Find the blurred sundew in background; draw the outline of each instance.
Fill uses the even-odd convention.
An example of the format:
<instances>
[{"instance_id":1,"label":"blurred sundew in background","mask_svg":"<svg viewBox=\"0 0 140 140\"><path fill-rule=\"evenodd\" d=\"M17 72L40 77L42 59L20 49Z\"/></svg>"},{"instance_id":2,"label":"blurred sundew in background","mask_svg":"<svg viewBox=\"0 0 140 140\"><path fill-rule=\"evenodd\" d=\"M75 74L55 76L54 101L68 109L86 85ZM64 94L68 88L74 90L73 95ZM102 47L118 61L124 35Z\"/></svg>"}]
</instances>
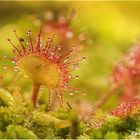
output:
<instances>
[{"instance_id":1,"label":"blurred sundew in background","mask_svg":"<svg viewBox=\"0 0 140 140\"><path fill-rule=\"evenodd\" d=\"M74 74L79 76L78 80L74 79L72 85L81 89L81 93L76 93L72 95L63 93L64 98L70 102L70 104L79 104L84 101L94 105L101 97L108 93L110 85L109 80L112 70L128 48L130 48L134 42L138 41L140 33L140 5L136 2L93 2L85 2L83 1L79 2L73 1L69 2L63 1L47 1L49 2L41 1L34 2L32 1L29 2L25 1L16 1L12 2L4 1L0 3L0 48L1 56L7 55L9 58L12 54L12 47L7 43L7 38L10 38L14 43L14 44L18 45L18 41L14 35L13 30L16 29L18 34L22 37L26 39L26 33L30 28L32 31L32 36L35 36L43 22L43 37L42 41L46 39L51 33L47 32L46 26L50 24L50 22L56 24L51 27L57 29L52 31L55 35L54 40L55 44L60 44L64 50L70 47L75 44L77 49L77 55L74 57L86 56L87 60L83 63L80 63L80 70L76 70ZM31 92L31 81L25 78L21 78L15 82L10 85L9 89L15 88L15 86L25 93ZM109 100L104 107L105 108L112 109L119 101L119 97L122 94L118 91L113 93ZM56 25L62 15L62 22L64 19L65 30L70 29L69 33L66 40L62 37L60 35ZM14 72L9 72L4 78L5 84L8 84L13 75ZM4 73L3 67L6 65L13 65L7 60L1 60L1 73ZM45 90L43 87L41 96L46 98L40 98L40 102L46 102L47 95ZM59 42L60 38L64 41L63 43ZM28 93L27 96L31 96ZM67 23L68 19L70 21Z\"/></svg>"}]
</instances>

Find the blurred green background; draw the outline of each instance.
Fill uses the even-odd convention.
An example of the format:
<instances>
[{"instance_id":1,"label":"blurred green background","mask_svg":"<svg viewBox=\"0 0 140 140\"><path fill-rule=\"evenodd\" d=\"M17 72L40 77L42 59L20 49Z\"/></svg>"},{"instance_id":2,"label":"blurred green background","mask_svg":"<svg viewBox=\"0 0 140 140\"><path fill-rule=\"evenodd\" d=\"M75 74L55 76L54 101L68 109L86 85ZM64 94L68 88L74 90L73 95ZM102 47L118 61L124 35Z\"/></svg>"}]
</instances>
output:
<instances>
[{"instance_id":1,"label":"blurred green background","mask_svg":"<svg viewBox=\"0 0 140 140\"><path fill-rule=\"evenodd\" d=\"M38 25L40 26L40 22L45 22L45 15L46 11L51 11L55 16L59 11L63 11L66 16L70 14L74 8L76 15L72 20L70 25L73 30L75 34L84 33L86 37L86 39L82 45L79 52L81 56L87 56L87 61L80 64L80 70L74 72L74 74L77 74L81 77L77 80L73 80L72 85L81 89L81 91L85 90L87 92L85 94L81 93L77 93L73 95L63 95L71 101L76 100L86 100L93 104L100 99L103 95L107 94L109 86L110 85L108 81L109 77L111 74L112 70L126 50L131 47L134 42L139 38L140 32L140 2L107 2L103 1L98 2L70 1L72 2L60 1L44 1L40 2L34 1L26 2L28 1L16 1L12 2L4 1L0 3L0 52L1 52L0 56L6 55L9 56L13 56L12 52L12 48L6 40L7 38L11 38L11 39L15 44L19 44L13 34L13 29L16 29L20 36L26 37L26 33L28 29L32 30L34 35L40 29L36 26ZM27 92L31 91L31 81L22 77L21 79L11 84L17 87L17 88L21 87L21 91ZM119 95L116 93L112 93L114 94L110 99L107 107L111 108L117 104L117 100L116 100ZM3 74L2 67L6 65L13 65L7 60L1 60L1 70ZM5 76L6 82L10 80L12 76L9 71ZM35 16L38 19L34 19Z\"/></svg>"}]
</instances>

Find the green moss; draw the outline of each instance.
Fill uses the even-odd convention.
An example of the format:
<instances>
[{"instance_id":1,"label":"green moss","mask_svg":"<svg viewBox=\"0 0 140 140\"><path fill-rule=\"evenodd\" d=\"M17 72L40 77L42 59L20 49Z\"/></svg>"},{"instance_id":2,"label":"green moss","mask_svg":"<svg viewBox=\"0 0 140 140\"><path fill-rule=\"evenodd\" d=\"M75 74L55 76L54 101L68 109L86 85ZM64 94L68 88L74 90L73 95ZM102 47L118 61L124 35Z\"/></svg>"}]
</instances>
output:
<instances>
[{"instance_id":1,"label":"green moss","mask_svg":"<svg viewBox=\"0 0 140 140\"><path fill-rule=\"evenodd\" d=\"M21 126L9 125L6 130L8 140L10 138L11 139L15 138L20 139L35 139L38 137L30 130L28 130L28 129Z\"/></svg>"},{"instance_id":2,"label":"green moss","mask_svg":"<svg viewBox=\"0 0 140 140\"><path fill-rule=\"evenodd\" d=\"M116 132L112 132L110 131L106 133L104 137L106 139L118 139L119 137L119 136Z\"/></svg>"},{"instance_id":3,"label":"green moss","mask_svg":"<svg viewBox=\"0 0 140 140\"><path fill-rule=\"evenodd\" d=\"M85 122L81 120L79 120L78 115L75 110L65 109L61 108L56 111L52 112L46 112L45 109L46 109L45 105L43 105L37 109L33 109L30 105L30 103L26 102L20 93L13 93L13 95L6 91L1 89L0 92L0 98L6 103L6 107L4 104L1 104L0 109L0 138L7 138L14 139L18 138L27 139L29 138L34 139L39 139L37 138L44 139L75 139L73 138L82 139L109 139L132 138L140 138L140 122L139 115L135 116L132 116L126 119L120 119L118 118L104 113L93 115L93 124L98 124L101 116L101 118L104 118L102 123L101 123L100 127L96 127L96 125L86 125L90 123L89 122ZM1 98L1 96L5 97ZM94 118L99 118L97 119Z\"/></svg>"}]
</instances>

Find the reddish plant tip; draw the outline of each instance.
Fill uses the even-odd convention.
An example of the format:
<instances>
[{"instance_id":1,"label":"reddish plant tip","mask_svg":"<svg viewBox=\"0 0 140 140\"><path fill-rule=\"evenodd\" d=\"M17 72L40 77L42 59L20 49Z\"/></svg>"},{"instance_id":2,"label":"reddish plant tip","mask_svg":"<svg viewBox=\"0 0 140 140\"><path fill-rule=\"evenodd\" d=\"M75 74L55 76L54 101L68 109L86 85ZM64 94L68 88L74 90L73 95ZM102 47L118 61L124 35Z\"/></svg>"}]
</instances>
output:
<instances>
[{"instance_id":1,"label":"reddish plant tip","mask_svg":"<svg viewBox=\"0 0 140 140\"><path fill-rule=\"evenodd\" d=\"M135 76L139 71L138 67L139 65L138 57L140 57L140 48L139 44L138 46L134 45L136 46L133 46L130 50L121 60L117 65L115 68L114 73L113 71L112 81L118 84L128 79L132 76L134 80L135 78L136 80L136 76Z\"/></svg>"},{"instance_id":2,"label":"reddish plant tip","mask_svg":"<svg viewBox=\"0 0 140 140\"><path fill-rule=\"evenodd\" d=\"M49 91L51 90L55 91L56 94L59 99L60 104L62 105L63 101L62 100L62 94L61 96L62 91L70 91L74 93L75 92L79 91L79 89L74 88L69 85L69 83L73 77L70 72L76 69L75 65L76 65L81 61L87 59L84 57L79 60L75 61L69 61L69 59L73 53L72 53L75 48L75 47L70 50L63 55L62 56L60 52L61 48L60 46L56 47L53 44L54 33L51 38L48 38L47 42L43 46L40 40L41 36L42 28L42 26L37 37L37 43L33 44L31 37L31 31L30 29L27 33L28 37L26 46L22 43L24 43L24 39L18 36L15 30L14 30L16 38L19 40L20 46L21 47L16 47L8 38L8 40L13 47L13 52L15 56L15 57L11 59L16 65L16 69L24 75L32 80L34 88L33 89L33 95L32 99L35 107L36 105L37 99L40 86L45 85ZM74 78L76 79L79 77L77 76Z\"/></svg>"},{"instance_id":3,"label":"reddish plant tip","mask_svg":"<svg viewBox=\"0 0 140 140\"><path fill-rule=\"evenodd\" d=\"M138 113L140 113L140 99L134 99L128 102L125 102L121 103L118 107L111 112L112 115L123 119L129 118L128 117Z\"/></svg>"},{"instance_id":4,"label":"reddish plant tip","mask_svg":"<svg viewBox=\"0 0 140 140\"><path fill-rule=\"evenodd\" d=\"M74 34L71 28L70 29L70 24L73 16L71 16L68 18L67 18L63 15L59 15L55 20L51 19L48 19L46 23L45 29L47 32L51 32L55 30L56 32L59 36L60 37L63 39L68 38L72 38Z\"/></svg>"},{"instance_id":5,"label":"reddish plant tip","mask_svg":"<svg viewBox=\"0 0 140 140\"><path fill-rule=\"evenodd\" d=\"M138 85L140 78L140 44L135 44L125 55L117 65L115 68L111 77L111 83L113 83L115 87L120 87L118 86L123 85L123 93L122 100L129 100L136 96L138 92Z\"/></svg>"}]
</instances>

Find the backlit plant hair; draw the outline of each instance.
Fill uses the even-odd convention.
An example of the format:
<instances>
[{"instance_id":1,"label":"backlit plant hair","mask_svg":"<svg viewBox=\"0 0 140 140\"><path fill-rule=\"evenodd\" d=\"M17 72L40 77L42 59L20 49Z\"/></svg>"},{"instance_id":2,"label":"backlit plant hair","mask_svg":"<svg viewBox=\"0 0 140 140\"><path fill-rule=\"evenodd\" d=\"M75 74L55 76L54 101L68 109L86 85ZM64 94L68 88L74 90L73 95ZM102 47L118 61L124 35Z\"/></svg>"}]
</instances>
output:
<instances>
[{"instance_id":1,"label":"backlit plant hair","mask_svg":"<svg viewBox=\"0 0 140 140\"><path fill-rule=\"evenodd\" d=\"M74 77L75 76L72 76L70 72L76 69L79 61L85 60L85 57L75 61L70 61L69 58L74 52L75 48L75 46L70 50L68 50L63 56L60 52L61 48L60 46L57 47L53 45L53 39L54 35L51 36L53 37L48 38L46 44L42 46L41 39L42 26L37 37L37 44L34 44L31 38L31 33L30 29L27 33L27 44L25 47L24 43L24 39L20 38L17 34L15 29L14 31L15 35L19 41L20 43L20 47L16 47L11 41L9 38L8 41L14 47L13 52L15 56L10 59L17 65L13 68L17 70L16 71L20 72L25 76L31 79L33 83L33 87L32 100L35 108L37 103L37 99L40 87L43 85L47 87L49 93L49 97L48 106L50 106L50 93L52 89L55 92L59 102L62 107L63 102L62 95L62 91L77 92L79 91L79 89L71 87L69 84L72 78L78 78L78 76Z\"/></svg>"},{"instance_id":2,"label":"backlit plant hair","mask_svg":"<svg viewBox=\"0 0 140 140\"><path fill-rule=\"evenodd\" d=\"M128 101L132 99L133 98L138 95L139 91L140 77L140 46L139 42L136 42L129 50L119 61L119 62L115 67L111 76L110 77L110 81L109 86L110 84L110 89L108 93L103 96L103 98L97 103L96 108L102 107L108 100L119 88L123 90L121 100L124 101Z\"/></svg>"},{"instance_id":3,"label":"backlit plant hair","mask_svg":"<svg viewBox=\"0 0 140 140\"><path fill-rule=\"evenodd\" d=\"M124 102L119 105L118 106L118 107L111 112L112 115L120 118L125 119L129 117L129 116L133 116L140 113L140 99L136 98L129 101L125 102Z\"/></svg>"},{"instance_id":4,"label":"backlit plant hair","mask_svg":"<svg viewBox=\"0 0 140 140\"><path fill-rule=\"evenodd\" d=\"M135 43L125 55L116 66L113 72L111 79L111 81L116 87L123 86L123 93L122 100L125 101L131 100L133 98L138 95L138 89L140 78L140 49L140 45L139 43Z\"/></svg>"}]
</instances>

